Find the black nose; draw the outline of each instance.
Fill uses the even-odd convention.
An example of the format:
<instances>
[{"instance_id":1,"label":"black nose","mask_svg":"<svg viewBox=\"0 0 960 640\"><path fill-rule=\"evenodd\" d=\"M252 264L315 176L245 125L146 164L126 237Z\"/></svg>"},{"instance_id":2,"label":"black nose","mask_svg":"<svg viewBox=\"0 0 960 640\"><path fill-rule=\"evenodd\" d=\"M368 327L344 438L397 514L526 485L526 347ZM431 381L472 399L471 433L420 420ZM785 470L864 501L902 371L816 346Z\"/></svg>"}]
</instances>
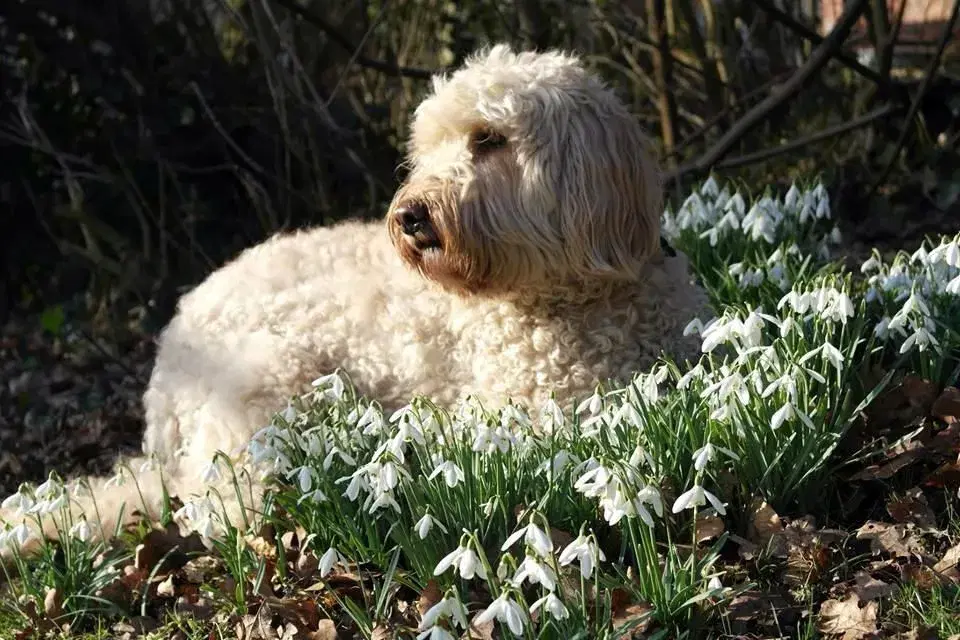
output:
<instances>
[{"instance_id":1,"label":"black nose","mask_svg":"<svg viewBox=\"0 0 960 640\"><path fill-rule=\"evenodd\" d=\"M428 225L428 210L425 204L417 202L403 205L396 210L396 214L400 222L404 234L412 236L424 230Z\"/></svg>"}]
</instances>

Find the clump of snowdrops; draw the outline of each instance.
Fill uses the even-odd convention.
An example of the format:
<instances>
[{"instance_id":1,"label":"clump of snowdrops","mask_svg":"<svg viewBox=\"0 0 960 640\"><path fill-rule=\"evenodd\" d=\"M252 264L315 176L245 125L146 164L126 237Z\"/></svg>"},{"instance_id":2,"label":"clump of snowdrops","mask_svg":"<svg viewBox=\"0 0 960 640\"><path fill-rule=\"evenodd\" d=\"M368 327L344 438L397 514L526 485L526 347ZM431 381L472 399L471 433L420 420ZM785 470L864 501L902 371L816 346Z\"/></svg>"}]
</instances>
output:
<instances>
[{"instance_id":1,"label":"clump of snowdrops","mask_svg":"<svg viewBox=\"0 0 960 640\"><path fill-rule=\"evenodd\" d=\"M956 351L960 285L960 236L939 239L885 261L877 252L852 273L831 257L841 240L822 184L794 185L782 198L769 192L754 198L710 178L675 211L665 210L662 229L671 245L686 254L715 305L715 317L691 318L686 330L703 340L700 361L683 365L664 359L620 387L598 386L593 394L566 407L552 401L536 409L513 405L493 411L471 398L449 413L420 398L390 414L354 392L347 378L336 371L317 379L311 392L292 400L250 443L246 463L270 486L268 500L286 515L274 524L305 529L323 577L357 562L403 571L405 580L423 589L433 580L443 597L422 616L419 638L458 638L469 625L496 621L506 633L521 637L612 636L631 625L648 626L669 637L692 636L717 607L747 586L729 581L717 561L727 534L704 535L708 523L731 521L758 498L782 509L819 501L830 476L830 457L857 416L897 372L915 372L945 384L957 380L950 355ZM174 516L207 538L237 540L247 523L230 522L210 492L190 500ZM626 616L613 605L616 591L643 605L641 614ZM0 544L21 545L28 531L11 522L0 536ZM203 481L221 480L230 464L220 455L203 472ZM82 540L79 524L66 521L68 546ZM863 375L879 366L889 373L878 382ZM26 488L18 495L35 497L41 489ZM354 618L374 615L352 608Z\"/></svg>"}]
</instances>

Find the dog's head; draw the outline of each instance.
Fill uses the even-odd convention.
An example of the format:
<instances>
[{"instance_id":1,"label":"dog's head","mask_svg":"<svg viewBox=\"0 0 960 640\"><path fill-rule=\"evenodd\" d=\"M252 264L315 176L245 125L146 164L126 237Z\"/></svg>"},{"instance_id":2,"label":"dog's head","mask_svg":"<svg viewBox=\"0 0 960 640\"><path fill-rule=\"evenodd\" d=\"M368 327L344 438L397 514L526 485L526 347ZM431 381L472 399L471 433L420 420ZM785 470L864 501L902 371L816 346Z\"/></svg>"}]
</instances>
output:
<instances>
[{"instance_id":1,"label":"dog's head","mask_svg":"<svg viewBox=\"0 0 960 640\"><path fill-rule=\"evenodd\" d=\"M643 130L621 101L574 57L560 52L516 53L501 45L472 57L463 68L446 77L434 79L432 93L416 109L409 146L410 175L393 199L387 218L391 239L405 261L428 278L453 291L466 294L494 294L638 278L645 261L657 250L662 196L657 168Z\"/></svg>"}]
</instances>

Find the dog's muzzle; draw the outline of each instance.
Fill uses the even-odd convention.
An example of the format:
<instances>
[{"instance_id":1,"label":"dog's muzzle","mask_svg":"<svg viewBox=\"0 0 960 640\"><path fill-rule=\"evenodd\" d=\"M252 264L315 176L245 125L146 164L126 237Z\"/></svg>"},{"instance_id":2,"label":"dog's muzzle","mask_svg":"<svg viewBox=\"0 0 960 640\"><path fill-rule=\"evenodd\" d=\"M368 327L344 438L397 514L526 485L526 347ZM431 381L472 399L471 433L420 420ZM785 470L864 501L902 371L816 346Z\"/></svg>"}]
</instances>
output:
<instances>
[{"instance_id":1,"label":"dog's muzzle","mask_svg":"<svg viewBox=\"0 0 960 640\"><path fill-rule=\"evenodd\" d=\"M439 238L431 222L427 205L419 202L413 202L398 207L393 214L403 234L407 239L417 250L422 251L441 248Z\"/></svg>"}]
</instances>

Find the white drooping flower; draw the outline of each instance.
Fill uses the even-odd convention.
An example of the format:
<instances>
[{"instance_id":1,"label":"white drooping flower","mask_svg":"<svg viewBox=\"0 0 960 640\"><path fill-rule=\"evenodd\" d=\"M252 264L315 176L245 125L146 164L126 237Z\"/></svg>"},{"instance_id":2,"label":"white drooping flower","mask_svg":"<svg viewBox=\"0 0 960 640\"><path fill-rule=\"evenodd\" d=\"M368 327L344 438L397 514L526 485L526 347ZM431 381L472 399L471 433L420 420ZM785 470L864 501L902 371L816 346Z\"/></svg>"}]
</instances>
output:
<instances>
[{"instance_id":1,"label":"white drooping flower","mask_svg":"<svg viewBox=\"0 0 960 640\"><path fill-rule=\"evenodd\" d=\"M534 522L534 516L531 514L528 524L516 531L508 537L501 547L501 551L505 551L515 544L523 536L525 543L536 549L536 552L542 556L547 556L552 552L554 547L551 538L541 529Z\"/></svg>"},{"instance_id":2,"label":"white drooping flower","mask_svg":"<svg viewBox=\"0 0 960 640\"><path fill-rule=\"evenodd\" d=\"M721 501L713 494L698 484L677 498L672 508L672 512L676 514L686 509L690 509L699 506L704 506L708 500L720 515L725 515L725 509Z\"/></svg>"},{"instance_id":3,"label":"white drooping flower","mask_svg":"<svg viewBox=\"0 0 960 640\"><path fill-rule=\"evenodd\" d=\"M519 588L525 581L530 583L531 585L540 584L549 591L553 591L556 587L556 575L552 568L538 556L527 554L519 566L513 578L512 582L514 586Z\"/></svg>"},{"instance_id":4,"label":"white drooping flower","mask_svg":"<svg viewBox=\"0 0 960 640\"><path fill-rule=\"evenodd\" d=\"M474 625L479 626L496 619L505 624L515 636L522 636L524 628L524 623L526 618L524 609L516 602L510 598L510 591L505 591L484 610L474 618Z\"/></svg>"},{"instance_id":5,"label":"white drooping flower","mask_svg":"<svg viewBox=\"0 0 960 640\"><path fill-rule=\"evenodd\" d=\"M532 604L530 608L530 615L534 614L539 608L543 607L555 619L559 621L567 619L570 615L567 609L552 590L547 595L539 599Z\"/></svg>"},{"instance_id":6,"label":"white drooping flower","mask_svg":"<svg viewBox=\"0 0 960 640\"><path fill-rule=\"evenodd\" d=\"M459 627L464 630L468 628L467 610L463 603L455 596L451 597L446 597L431 607L423 614L419 628L422 632L417 638L422 639L427 638L434 640L441 638L457 638L438 624L443 620L449 620L452 627ZM438 634L438 628L442 633Z\"/></svg>"},{"instance_id":7,"label":"white drooping flower","mask_svg":"<svg viewBox=\"0 0 960 640\"><path fill-rule=\"evenodd\" d=\"M431 480L442 473L444 480L448 487L452 488L456 486L465 479L464 473L460 467L451 461L444 461L437 465L427 479Z\"/></svg>"},{"instance_id":8,"label":"white drooping flower","mask_svg":"<svg viewBox=\"0 0 960 640\"><path fill-rule=\"evenodd\" d=\"M452 567L456 573L466 580L471 580L475 576L479 576L483 581L487 579L486 569L475 552L471 548L462 545L440 560L434 571L434 575L438 576L442 574Z\"/></svg>"},{"instance_id":9,"label":"white drooping flower","mask_svg":"<svg viewBox=\"0 0 960 640\"><path fill-rule=\"evenodd\" d=\"M425 539L434 526L435 526L445 533L447 532L446 527L427 512L414 526L420 539Z\"/></svg>"},{"instance_id":10,"label":"white drooping flower","mask_svg":"<svg viewBox=\"0 0 960 640\"><path fill-rule=\"evenodd\" d=\"M347 568L347 561L337 549L331 546L321 557L319 561L319 569L321 577L325 577L332 571L335 566L339 566L342 568Z\"/></svg>"},{"instance_id":11,"label":"white drooping flower","mask_svg":"<svg viewBox=\"0 0 960 640\"><path fill-rule=\"evenodd\" d=\"M606 557L600 548L596 545L596 541L592 535L586 535L581 531L580 535L563 549L559 556L558 561L561 566L565 566L577 560L579 564L581 576L585 579L589 579L592 575L595 568L601 561L605 561Z\"/></svg>"}]
</instances>

